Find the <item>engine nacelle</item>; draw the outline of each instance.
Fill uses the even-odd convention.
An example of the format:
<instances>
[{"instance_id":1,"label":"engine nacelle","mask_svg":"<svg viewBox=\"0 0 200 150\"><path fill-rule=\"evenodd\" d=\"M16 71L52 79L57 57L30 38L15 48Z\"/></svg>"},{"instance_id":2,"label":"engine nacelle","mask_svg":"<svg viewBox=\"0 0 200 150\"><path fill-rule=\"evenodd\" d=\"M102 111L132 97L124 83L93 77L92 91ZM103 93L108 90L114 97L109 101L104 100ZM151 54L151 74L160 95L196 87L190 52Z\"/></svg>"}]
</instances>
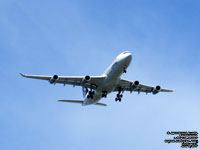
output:
<instances>
[{"instance_id":1,"label":"engine nacelle","mask_svg":"<svg viewBox=\"0 0 200 150\"><path fill-rule=\"evenodd\" d=\"M160 92L161 88L159 85L155 87L152 92L154 95Z\"/></svg>"},{"instance_id":2,"label":"engine nacelle","mask_svg":"<svg viewBox=\"0 0 200 150\"><path fill-rule=\"evenodd\" d=\"M52 84L54 83L54 85L59 78L58 75L53 75L53 77L50 77L52 78L48 81Z\"/></svg>"},{"instance_id":3,"label":"engine nacelle","mask_svg":"<svg viewBox=\"0 0 200 150\"><path fill-rule=\"evenodd\" d=\"M90 82L91 78L89 75L86 75L84 79L84 81L88 82L89 80Z\"/></svg>"},{"instance_id":4,"label":"engine nacelle","mask_svg":"<svg viewBox=\"0 0 200 150\"><path fill-rule=\"evenodd\" d=\"M131 88L135 89L136 88L139 86L139 81L136 80L136 81L131 84Z\"/></svg>"},{"instance_id":5,"label":"engine nacelle","mask_svg":"<svg viewBox=\"0 0 200 150\"><path fill-rule=\"evenodd\" d=\"M135 86L138 86L139 85L139 81L136 80L134 83Z\"/></svg>"}]
</instances>

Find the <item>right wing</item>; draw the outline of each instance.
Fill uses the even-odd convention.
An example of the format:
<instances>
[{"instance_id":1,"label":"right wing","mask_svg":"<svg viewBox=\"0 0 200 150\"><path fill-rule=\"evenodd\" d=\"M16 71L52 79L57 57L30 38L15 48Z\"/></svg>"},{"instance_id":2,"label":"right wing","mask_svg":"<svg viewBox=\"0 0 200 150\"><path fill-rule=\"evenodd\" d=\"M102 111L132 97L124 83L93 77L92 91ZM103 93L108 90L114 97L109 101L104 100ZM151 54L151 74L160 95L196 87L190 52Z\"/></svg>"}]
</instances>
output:
<instances>
[{"instance_id":1,"label":"right wing","mask_svg":"<svg viewBox=\"0 0 200 150\"><path fill-rule=\"evenodd\" d=\"M135 91L139 93L141 92L150 93L157 94L159 92L173 92L173 90L165 89L163 89L159 86L154 87L152 86L141 84L137 81L138 82L137 84L139 85L134 85L134 82L122 79L121 78L115 90L113 91L118 91L119 89L119 88L123 90L124 91L128 91L132 92ZM155 88L160 88L158 89Z\"/></svg>"},{"instance_id":2,"label":"right wing","mask_svg":"<svg viewBox=\"0 0 200 150\"><path fill-rule=\"evenodd\" d=\"M88 78L90 78L87 82L83 79L85 79L85 76L56 76L58 75L50 76L33 75L27 75L20 73L21 76L28 78L36 79L45 80L49 81L51 84L57 84L55 83L65 84L63 85L67 84L75 86L82 86L87 88L91 88L95 89L101 84L105 77L103 76L92 76Z\"/></svg>"}]
</instances>

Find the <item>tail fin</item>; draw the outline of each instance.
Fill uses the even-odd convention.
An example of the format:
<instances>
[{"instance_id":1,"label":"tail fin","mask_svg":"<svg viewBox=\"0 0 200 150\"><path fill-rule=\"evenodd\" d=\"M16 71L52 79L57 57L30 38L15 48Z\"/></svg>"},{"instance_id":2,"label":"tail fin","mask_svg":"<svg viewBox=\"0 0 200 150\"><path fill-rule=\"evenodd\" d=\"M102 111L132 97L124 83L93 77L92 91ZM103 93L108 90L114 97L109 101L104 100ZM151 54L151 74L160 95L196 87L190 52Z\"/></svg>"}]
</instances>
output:
<instances>
[{"instance_id":1,"label":"tail fin","mask_svg":"<svg viewBox=\"0 0 200 150\"><path fill-rule=\"evenodd\" d=\"M58 100L59 102L63 102L76 103L83 104L83 100ZM104 106L108 106L106 104L102 103L95 103L97 104L93 104L95 105Z\"/></svg>"}]
</instances>

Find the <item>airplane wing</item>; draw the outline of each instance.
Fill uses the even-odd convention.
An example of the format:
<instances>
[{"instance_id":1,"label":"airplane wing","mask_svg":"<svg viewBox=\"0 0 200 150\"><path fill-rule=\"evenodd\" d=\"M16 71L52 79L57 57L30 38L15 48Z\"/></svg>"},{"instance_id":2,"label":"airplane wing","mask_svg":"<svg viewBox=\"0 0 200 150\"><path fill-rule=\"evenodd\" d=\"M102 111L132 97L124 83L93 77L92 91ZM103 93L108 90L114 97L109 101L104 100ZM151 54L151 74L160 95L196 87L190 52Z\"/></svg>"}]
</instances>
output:
<instances>
[{"instance_id":1,"label":"airplane wing","mask_svg":"<svg viewBox=\"0 0 200 150\"><path fill-rule=\"evenodd\" d=\"M27 75L20 73L21 76L28 78L36 79L45 80L49 81L51 84L57 84L57 83L66 85L67 84L75 86L83 86L83 87L96 89L101 83L102 81L105 77L103 76L60 76L56 75L50 76L32 75ZM87 78L86 80L84 79Z\"/></svg>"},{"instance_id":2,"label":"airplane wing","mask_svg":"<svg viewBox=\"0 0 200 150\"><path fill-rule=\"evenodd\" d=\"M122 79L121 78L115 90L113 91L118 91L120 89L123 91L128 91L132 92L135 91L139 93L141 92L150 93L157 94L159 92L173 92L173 90L165 89L163 89L159 86L157 86L155 87L141 84L137 81L134 82Z\"/></svg>"}]
</instances>

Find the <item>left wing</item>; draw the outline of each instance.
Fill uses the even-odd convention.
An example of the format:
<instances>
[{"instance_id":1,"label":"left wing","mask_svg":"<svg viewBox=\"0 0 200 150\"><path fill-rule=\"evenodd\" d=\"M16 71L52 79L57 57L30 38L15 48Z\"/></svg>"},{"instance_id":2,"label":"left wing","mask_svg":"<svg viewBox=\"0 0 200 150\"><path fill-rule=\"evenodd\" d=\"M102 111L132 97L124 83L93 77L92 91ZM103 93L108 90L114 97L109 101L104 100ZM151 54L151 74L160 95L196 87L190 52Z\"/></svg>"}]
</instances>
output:
<instances>
[{"instance_id":1,"label":"left wing","mask_svg":"<svg viewBox=\"0 0 200 150\"><path fill-rule=\"evenodd\" d=\"M56 75L50 76L32 75L27 75L20 73L21 76L28 78L36 79L45 80L49 81L51 84L57 84L55 83L65 84L63 85L67 84L75 86L83 86L83 87L96 89L102 82L102 80L106 77L102 76L60 76Z\"/></svg>"},{"instance_id":2,"label":"left wing","mask_svg":"<svg viewBox=\"0 0 200 150\"><path fill-rule=\"evenodd\" d=\"M151 93L156 94L160 92L173 92L173 90L163 89L159 86L154 87L152 86L144 85L139 83L139 81L136 81L134 82L122 79L121 78L115 90L113 91L119 91L119 89L123 91L131 91L129 92L137 91L139 94L140 92Z\"/></svg>"}]
</instances>

